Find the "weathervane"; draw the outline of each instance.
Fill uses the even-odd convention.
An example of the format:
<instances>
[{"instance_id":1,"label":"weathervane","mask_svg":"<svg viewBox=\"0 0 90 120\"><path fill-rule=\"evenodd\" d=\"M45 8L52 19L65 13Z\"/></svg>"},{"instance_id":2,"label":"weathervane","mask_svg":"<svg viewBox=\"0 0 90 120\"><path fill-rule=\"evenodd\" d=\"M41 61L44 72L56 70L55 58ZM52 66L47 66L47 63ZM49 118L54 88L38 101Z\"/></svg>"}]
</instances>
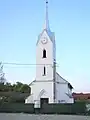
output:
<instances>
[{"instance_id":1,"label":"weathervane","mask_svg":"<svg viewBox=\"0 0 90 120\"><path fill-rule=\"evenodd\" d=\"M48 0L46 0L46 4L48 4Z\"/></svg>"},{"instance_id":2,"label":"weathervane","mask_svg":"<svg viewBox=\"0 0 90 120\"><path fill-rule=\"evenodd\" d=\"M46 9L48 6L48 0L46 0Z\"/></svg>"}]
</instances>

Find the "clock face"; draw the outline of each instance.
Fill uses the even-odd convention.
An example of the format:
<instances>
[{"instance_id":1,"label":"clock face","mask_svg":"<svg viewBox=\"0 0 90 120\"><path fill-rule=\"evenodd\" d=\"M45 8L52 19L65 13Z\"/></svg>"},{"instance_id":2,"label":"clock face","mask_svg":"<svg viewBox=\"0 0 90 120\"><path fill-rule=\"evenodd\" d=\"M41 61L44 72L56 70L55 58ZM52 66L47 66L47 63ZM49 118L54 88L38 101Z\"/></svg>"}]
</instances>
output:
<instances>
[{"instance_id":1,"label":"clock face","mask_svg":"<svg viewBox=\"0 0 90 120\"><path fill-rule=\"evenodd\" d=\"M41 42L44 44L46 44L48 41L46 37L45 37L43 38L42 38Z\"/></svg>"}]
</instances>

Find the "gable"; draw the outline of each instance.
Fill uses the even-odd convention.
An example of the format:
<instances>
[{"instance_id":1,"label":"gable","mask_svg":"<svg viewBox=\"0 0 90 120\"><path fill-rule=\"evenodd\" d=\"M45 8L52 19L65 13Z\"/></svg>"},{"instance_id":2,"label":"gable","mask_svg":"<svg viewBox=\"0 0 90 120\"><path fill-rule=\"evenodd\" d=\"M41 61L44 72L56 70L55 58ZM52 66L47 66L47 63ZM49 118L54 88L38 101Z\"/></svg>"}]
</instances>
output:
<instances>
[{"instance_id":1,"label":"gable","mask_svg":"<svg viewBox=\"0 0 90 120\"><path fill-rule=\"evenodd\" d=\"M59 82L64 83L68 83L68 81L67 81L63 78L57 73L56 74L56 81Z\"/></svg>"},{"instance_id":2,"label":"gable","mask_svg":"<svg viewBox=\"0 0 90 120\"><path fill-rule=\"evenodd\" d=\"M73 87L68 81L63 78L57 73L56 74L56 81L61 83L65 83L69 85L67 86L71 89L73 89Z\"/></svg>"},{"instance_id":3,"label":"gable","mask_svg":"<svg viewBox=\"0 0 90 120\"><path fill-rule=\"evenodd\" d=\"M43 32L38 36L38 39L36 45L37 45L42 38L45 37L49 40L53 42L54 38L54 33L46 30L41 31Z\"/></svg>"}]
</instances>

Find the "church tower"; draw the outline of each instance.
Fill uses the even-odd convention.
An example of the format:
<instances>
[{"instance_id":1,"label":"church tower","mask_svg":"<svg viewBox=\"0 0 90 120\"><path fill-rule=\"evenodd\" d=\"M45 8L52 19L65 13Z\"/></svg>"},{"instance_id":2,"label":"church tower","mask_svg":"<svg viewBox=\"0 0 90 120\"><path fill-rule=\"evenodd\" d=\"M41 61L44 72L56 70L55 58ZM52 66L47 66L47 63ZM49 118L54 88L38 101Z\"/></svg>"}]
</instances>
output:
<instances>
[{"instance_id":1,"label":"church tower","mask_svg":"<svg viewBox=\"0 0 90 120\"><path fill-rule=\"evenodd\" d=\"M43 81L47 82L50 81L54 81L55 77L56 69L55 71L56 56L56 51L55 40L55 36L53 32L52 33L49 26L48 11L48 1L46 0L46 13L44 26L42 31L38 38L38 40L36 44L36 81L41 82L39 81Z\"/></svg>"},{"instance_id":2,"label":"church tower","mask_svg":"<svg viewBox=\"0 0 90 120\"><path fill-rule=\"evenodd\" d=\"M26 99L25 103L34 103L35 107L36 108L40 108L40 107L44 102L47 103L72 103L73 99L72 98L72 88L69 82L67 81L59 75L56 71L56 49L55 40L55 36L53 32L52 33L49 26L48 11L48 1L46 0L46 14L45 21L43 29L38 38L36 45L36 77L34 81L30 83L31 91L31 92L30 96Z\"/></svg>"}]
</instances>

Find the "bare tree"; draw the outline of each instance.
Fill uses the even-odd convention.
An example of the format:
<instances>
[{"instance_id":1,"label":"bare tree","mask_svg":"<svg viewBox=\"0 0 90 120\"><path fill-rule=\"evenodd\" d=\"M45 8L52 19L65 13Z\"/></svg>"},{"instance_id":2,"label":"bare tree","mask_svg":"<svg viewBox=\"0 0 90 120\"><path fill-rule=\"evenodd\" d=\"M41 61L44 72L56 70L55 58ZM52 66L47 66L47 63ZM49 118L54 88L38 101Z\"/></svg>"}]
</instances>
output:
<instances>
[{"instance_id":1,"label":"bare tree","mask_svg":"<svg viewBox=\"0 0 90 120\"><path fill-rule=\"evenodd\" d=\"M5 73L3 71L3 65L1 61L0 64L0 83L5 83L6 81L5 77Z\"/></svg>"}]
</instances>

